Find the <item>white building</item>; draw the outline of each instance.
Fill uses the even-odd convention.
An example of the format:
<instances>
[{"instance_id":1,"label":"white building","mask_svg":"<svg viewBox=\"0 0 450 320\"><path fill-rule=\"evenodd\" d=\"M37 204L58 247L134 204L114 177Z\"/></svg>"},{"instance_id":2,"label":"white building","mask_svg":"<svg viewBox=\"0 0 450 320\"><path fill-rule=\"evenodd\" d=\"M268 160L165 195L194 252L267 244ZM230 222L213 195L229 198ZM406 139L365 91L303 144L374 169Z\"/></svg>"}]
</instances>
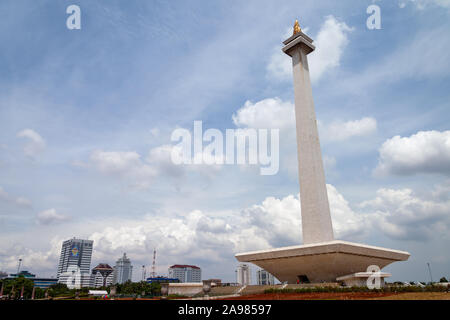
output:
<instances>
[{"instance_id":1,"label":"white building","mask_svg":"<svg viewBox=\"0 0 450 320\"><path fill-rule=\"evenodd\" d=\"M201 282L201 268L198 267L193 265L173 265L168 269L169 273L169 278L175 278L179 279L180 282L184 283Z\"/></svg>"},{"instance_id":2,"label":"white building","mask_svg":"<svg viewBox=\"0 0 450 320\"><path fill-rule=\"evenodd\" d=\"M108 264L102 263L93 268L92 271L91 278L91 282L90 286L95 288L106 287L112 285L113 283L114 274L113 273L114 269L110 266Z\"/></svg>"},{"instance_id":3,"label":"white building","mask_svg":"<svg viewBox=\"0 0 450 320\"><path fill-rule=\"evenodd\" d=\"M122 258L120 258L116 261L116 265L114 266L113 279L113 283L116 284L121 284L127 282L129 279L131 282L132 276L132 267L130 259L126 257L126 253L124 253Z\"/></svg>"},{"instance_id":4,"label":"white building","mask_svg":"<svg viewBox=\"0 0 450 320\"><path fill-rule=\"evenodd\" d=\"M274 285L275 283L275 279L273 275L266 271L262 269L257 271L257 284L260 285Z\"/></svg>"},{"instance_id":5,"label":"white building","mask_svg":"<svg viewBox=\"0 0 450 320\"><path fill-rule=\"evenodd\" d=\"M237 269L236 272L236 282L240 284L241 285L250 285L251 283L251 277L250 266L247 264L240 264Z\"/></svg>"},{"instance_id":6,"label":"white building","mask_svg":"<svg viewBox=\"0 0 450 320\"><path fill-rule=\"evenodd\" d=\"M78 266L74 265L70 265L67 270L67 271L60 274L58 279L58 283L60 283L64 284L70 289L80 289L83 287L89 287L91 282L91 277L89 273L87 273L81 272L81 270Z\"/></svg>"}]
</instances>

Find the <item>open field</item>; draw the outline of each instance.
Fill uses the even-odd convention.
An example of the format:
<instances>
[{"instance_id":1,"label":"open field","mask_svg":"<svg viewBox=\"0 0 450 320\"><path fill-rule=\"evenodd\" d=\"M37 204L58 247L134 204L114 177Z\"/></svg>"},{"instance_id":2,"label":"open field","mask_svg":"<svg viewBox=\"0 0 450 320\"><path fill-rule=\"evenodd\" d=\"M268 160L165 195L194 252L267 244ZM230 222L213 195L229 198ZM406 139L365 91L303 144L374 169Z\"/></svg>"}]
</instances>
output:
<instances>
[{"instance_id":1,"label":"open field","mask_svg":"<svg viewBox=\"0 0 450 320\"><path fill-rule=\"evenodd\" d=\"M365 292L344 292L340 293L332 292L324 292L322 293L319 292L315 293L274 293L262 294L246 295L238 297L226 298L222 300L364 300L368 299L373 300L450 300L450 293L442 292L419 292L397 293L387 293Z\"/></svg>"},{"instance_id":2,"label":"open field","mask_svg":"<svg viewBox=\"0 0 450 320\"><path fill-rule=\"evenodd\" d=\"M376 298L374 299L381 300L450 300L450 293L442 292L406 292L408 293L404 293L396 294L388 296Z\"/></svg>"}]
</instances>

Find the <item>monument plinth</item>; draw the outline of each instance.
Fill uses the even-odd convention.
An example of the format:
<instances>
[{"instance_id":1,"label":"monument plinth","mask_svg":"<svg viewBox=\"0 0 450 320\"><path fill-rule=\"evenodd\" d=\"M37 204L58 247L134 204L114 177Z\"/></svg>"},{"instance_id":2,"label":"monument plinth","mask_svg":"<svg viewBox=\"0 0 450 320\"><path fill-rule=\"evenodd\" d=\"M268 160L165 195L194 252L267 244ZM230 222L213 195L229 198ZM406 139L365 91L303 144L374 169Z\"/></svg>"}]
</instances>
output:
<instances>
[{"instance_id":1,"label":"monument plinth","mask_svg":"<svg viewBox=\"0 0 450 320\"><path fill-rule=\"evenodd\" d=\"M312 39L302 32L296 20L293 35L284 42L283 51L292 58L294 85L297 145L303 241L304 245L288 247L237 254L236 259L241 262L248 262L253 263L269 272L281 281L290 283L303 282L333 282L339 279L359 273L365 272L370 265L377 265L380 269L395 261L404 261L408 259L410 254L406 252L337 240L334 239L323 165L312 93L307 55L315 50Z\"/></svg>"}]
</instances>

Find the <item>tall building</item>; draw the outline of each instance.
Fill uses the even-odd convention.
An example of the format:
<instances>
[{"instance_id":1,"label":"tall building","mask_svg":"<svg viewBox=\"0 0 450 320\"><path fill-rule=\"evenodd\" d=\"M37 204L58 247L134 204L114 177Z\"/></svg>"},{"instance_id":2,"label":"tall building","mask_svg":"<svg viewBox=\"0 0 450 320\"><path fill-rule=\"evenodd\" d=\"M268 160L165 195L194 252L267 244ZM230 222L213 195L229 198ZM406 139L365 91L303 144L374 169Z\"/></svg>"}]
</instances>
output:
<instances>
[{"instance_id":1,"label":"tall building","mask_svg":"<svg viewBox=\"0 0 450 320\"><path fill-rule=\"evenodd\" d=\"M106 287L113 284L113 273L114 269L112 267L105 263L101 263L94 268L92 270L91 278L91 282L90 286L95 288Z\"/></svg>"},{"instance_id":2,"label":"tall building","mask_svg":"<svg viewBox=\"0 0 450 320\"><path fill-rule=\"evenodd\" d=\"M240 284L241 285L250 285L251 283L251 279L250 266L247 264L240 264L237 269L236 272L236 282Z\"/></svg>"},{"instance_id":3,"label":"tall building","mask_svg":"<svg viewBox=\"0 0 450 320\"><path fill-rule=\"evenodd\" d=\"M61 252L57 274L57 278L59 279L61 274L67 272L70 266L74 266L79 268L81 273L84 274L84 273L89 274L90 272L90 268L93 245L93 240L85 240L73 238L74 239L67 240L63 242ZM71 272L75 269L71 268Z\"/></svg>"},{"instance_id":4,"label":"tall building","mask_svg":"<svg viewBox=\"0 0 450 320\"><path fill-rule=\"evenodd\" d=\"M126 253L124 253L122 258L120 258L116 261L116 265L114 266L113 279L113 283L116 284L120 284L124 283L129 280L131 281L132 277L132 267L130 259L126 257Z\"/></svg>"},{"instance_id":5,"label":"tall building","mask_svg":"<svg viewBox=\"0 0 450 320\"><path fill-rule=\"evenodd\" d=\"M201 268L198 267L193 265L173 265L168 269L169 273L169 278L175 278L179 279L180 282L201 282Z\"/></svg>"},{"instance_id":6,"label":"tall building","mask_svg":"<svg viewBox=\"0 0 450 320\"><path fill-rule=\"evenodd\" d=\"M275 280L273 275L266 271L262 269L257 271L257 284L260 285L273 285L275 284Z\"/></svg>"}]
</instances>

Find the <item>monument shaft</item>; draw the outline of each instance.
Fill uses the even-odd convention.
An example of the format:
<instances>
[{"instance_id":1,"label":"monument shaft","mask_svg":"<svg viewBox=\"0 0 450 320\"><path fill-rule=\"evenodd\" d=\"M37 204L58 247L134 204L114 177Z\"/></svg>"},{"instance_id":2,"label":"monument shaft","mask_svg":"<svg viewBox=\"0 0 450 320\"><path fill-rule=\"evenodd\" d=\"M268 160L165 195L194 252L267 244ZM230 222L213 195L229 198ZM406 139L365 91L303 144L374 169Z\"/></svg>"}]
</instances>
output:
<instances>
[{"instance_id":1,"label":"monument shaft","mask_svg":"<svg viewBox=\"0 0 450 320\"><path fill-rule=\"evenodd\" d=\"M295 100L295 107L297 142L298 160L301 206L303 241L304 244L316 243L330 241L334 239L324 172L313 99L307 58L307 54L314 50L311 39L305 35L300 30L299 34L295 35L286 41L287 45L283 49L284 52L292 57Z\"/></svg>"}]
</instances>

